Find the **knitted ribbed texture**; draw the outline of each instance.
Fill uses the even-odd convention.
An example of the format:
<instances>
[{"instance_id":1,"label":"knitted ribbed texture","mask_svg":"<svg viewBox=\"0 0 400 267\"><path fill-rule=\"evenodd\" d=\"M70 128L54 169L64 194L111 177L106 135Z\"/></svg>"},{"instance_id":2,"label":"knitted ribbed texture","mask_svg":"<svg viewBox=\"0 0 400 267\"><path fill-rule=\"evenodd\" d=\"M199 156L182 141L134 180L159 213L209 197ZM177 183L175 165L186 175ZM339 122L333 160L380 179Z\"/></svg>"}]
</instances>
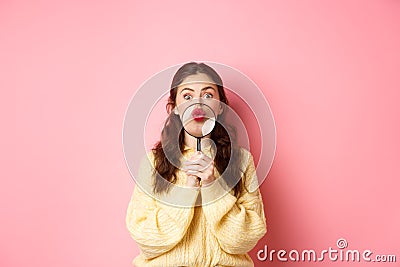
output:
<instances>
[{"instance_id":1,"label":"knitted ribbed texture","mask_svg":"<svg viewBox=\"0 0 400 267\"><path fill-rule=\"evenodd\" d=\"M136 185L127 210L126 222L129 232L140 248L141 253L133 260L133 264L138 267L165 267L188 266L193 267L236 266L254 266L253 262L247 253L255 246L257 242L266 232L266 223L261 196L257 186L257 180L253 158L247 150L241 149L247 157L243 179L244 184L243 189L238 198L233 195L233 191L223 194L223 188L217 183L200 191L195 189L183 192L179 197L184 197L186 203L193 203L192 207L185 208L168 205L157 200L150 196ZM139 176L141 181L152 181L152 165L142 163ZM185 172L177 171L178 184L184 184L186 180ZM195 151L187 146L184 152L184 156L188 157ZM194 206L196 199L201 196L202 206ZM203 153L210 155L209 150L204 148ZM215 167L215 177L219 179L219 174ZM224 195L216 201L211 201L217 196ZM149 158L152 163L153 158L149 152ZM174 194L173 190L168 194Z\"/></svg>"}]
</instances>

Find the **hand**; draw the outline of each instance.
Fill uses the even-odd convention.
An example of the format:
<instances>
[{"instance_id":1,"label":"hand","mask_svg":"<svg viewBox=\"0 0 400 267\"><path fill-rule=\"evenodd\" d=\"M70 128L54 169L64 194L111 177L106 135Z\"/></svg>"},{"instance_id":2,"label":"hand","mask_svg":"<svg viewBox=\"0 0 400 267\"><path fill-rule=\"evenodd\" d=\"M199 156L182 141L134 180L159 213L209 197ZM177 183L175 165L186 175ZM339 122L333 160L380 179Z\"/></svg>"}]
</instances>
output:
<instances>
[{"instance_id":1,"label":"hand","mask_svg":"<svg viewBox=\"0 0 400 267\"><path fill-rule=\"evenodd\" d=\"M187 179L186 186L192 188L199 188L200 186L200 180L197 176L188 174L187 177Z\"/></svg>"},{"instance_id":2,"label":"hand","mask_svg":"<svg viewBox=\"0 0 400 267\"><path fill-rule=\"evenodd\" d=\"M185 171L188 177L187 186L192 187L206 186L210 184L215 180L214 171L214 165L213 160L198 150L191 158L183 163L183 171ZM194 178L199 179L198 183L194 181Z\"/></svg>"}]
</instances>

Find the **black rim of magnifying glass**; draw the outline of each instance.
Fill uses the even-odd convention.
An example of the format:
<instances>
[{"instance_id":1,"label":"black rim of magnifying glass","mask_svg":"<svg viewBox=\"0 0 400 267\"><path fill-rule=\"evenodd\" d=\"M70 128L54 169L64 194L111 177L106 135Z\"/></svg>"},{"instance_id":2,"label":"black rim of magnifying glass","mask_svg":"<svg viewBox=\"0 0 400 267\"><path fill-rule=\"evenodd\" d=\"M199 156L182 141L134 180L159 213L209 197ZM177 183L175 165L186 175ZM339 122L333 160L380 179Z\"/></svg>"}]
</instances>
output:
<instances>
[{"instance_id":1,"label":"black rim of magnifying glass","mask_svg":"<svg viewBox=\"0 0 400 267\"><path fill-rule=\"evenodd\" d=\"M213 131L215 127L216 119L217 119L214 111L210 106L204 103L198 102L200 103L194 103L189 105L189 106L185 108L184 112L182 114L182 118L183 116L183 115L187 110L189 107L200 104L206 106L212 111L214 119L214 125L211 131L205 135L201 136L203 137L198 137L193 135L186 130L184 126L183 127L184 130L190 135L196 138L197 140L197 144L196 151L201 151L201 139L205 136L209 134ZM210 119L209 117L208 119ZM183 126L183 123L182 124Z\"/></svg>"}]
</instances>

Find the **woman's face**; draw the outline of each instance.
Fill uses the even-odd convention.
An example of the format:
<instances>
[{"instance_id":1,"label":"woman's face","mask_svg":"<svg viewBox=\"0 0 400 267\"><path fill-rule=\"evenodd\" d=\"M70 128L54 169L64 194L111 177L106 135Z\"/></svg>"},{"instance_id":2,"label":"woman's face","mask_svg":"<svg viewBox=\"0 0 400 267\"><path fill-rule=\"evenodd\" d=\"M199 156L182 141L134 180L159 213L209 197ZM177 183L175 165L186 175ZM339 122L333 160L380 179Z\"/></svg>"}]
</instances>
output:
<instances>
[{"instance_id":1,"label":"woman's face","mask_svg":"<svg viewBox=\"0 0 400 267\"><path fill-rule=\"evenodd\" d=\"M223 111L220 102L220 98L217 86L214 83L206 74L201 73L199 74L191 75L185 78L177 88L177 93L175 101L176 105L175 113L180 115L183 123L186 130L194 134L191 134L199 137L204 135L205 127L210 122L209 118L214 118Z\"/></svg>"}]
</instances>

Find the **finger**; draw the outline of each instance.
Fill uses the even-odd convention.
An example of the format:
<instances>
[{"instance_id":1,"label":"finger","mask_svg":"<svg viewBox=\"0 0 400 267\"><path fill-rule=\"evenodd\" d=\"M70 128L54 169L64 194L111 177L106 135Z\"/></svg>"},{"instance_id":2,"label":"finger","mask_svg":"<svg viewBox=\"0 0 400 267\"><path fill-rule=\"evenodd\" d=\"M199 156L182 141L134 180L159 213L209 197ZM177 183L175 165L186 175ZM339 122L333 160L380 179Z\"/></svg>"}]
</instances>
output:
<instances>
[{"instance_id":1,"label":"finger","mask_svg":"<svg viewBox=\"0 0 400 267\"><path fill-rule=\"evenodd\" d=\"M206 155L200 152L198 153L197 153L191 156L187 161L192 162L198 162L205 161L207 162L213 160Z\"/></svg>"},{"instance_id":2,"label":"finger","mask_svg":"<svg viewBox=\"0 0 400 267\"><path fill-rule=\"evenodd\" d=\"M189 165L185 167L184 168L183 170L187 172L188 171L200 171L204 169L204 167L200 165Z\"/></svg>"},{"instance_id":3,"label":"finger","mask_svg":"<svg viewBox=\"0 0 400 267\"><path fill-rule=\"evenodd\" d=\"M202 156L202 153L201 152L197 152L195 153L188 158L188 160L193 161L197 160L198 159Z\"/></svg>"},{"instance_id":4,"label":"finger","mask_svg":"<svg viewBox=\"0 0 400 267\"><path fill-rule=\"evenodd\" d=\"M206 178L204 174L205 173L198 172L200 173L196 173L198 174L196 176L200 179L198 180L202 181Z\"/></svg>"},{"instance_id":5,"label":"finger","mask_svg":"<svg viewBox=\"0 0 400 267\"><path fill-rule=\"evenodd\" d=\"M200 164L196 163L190 163L192 164L187 164L182 167L183 172L184 171L193 170L200 170L204 169L204 166Z\"/></svg>"},{"instance_id":6,"label":"finger","mask_svg":"<svg viewBox=\"0 0 400 267\"><path fill-rule=\"evenodd\" d=\"M200 172L204 172L210 169L210 165L205 166L199 165L190 165L183 168L183 172L184 171L187 173Z\"/></svg>"},{"instance_id":7,"label":"finger","mask_svg":"<svg viewBox=\"0 0 400 267\"><path fill-rule=\"evenodd\" d=\"M188 175L187 178L190 183L194 186L198 186L197 187L200 185L199 180L200 179L196 176L192 175Z\"/></svg>"},{"instance_id":8,"label":"finger","mask_svg":"<svg viewBox=\"0 0 400 267\"><path fill-rule=\"evenodd\" d=\"M189 176L188 174L188 179L192 181L193 183L197 183L195 182L199 180L200 179L196 176L191 174Z\"/></svg>"},{"instance_id":9,"label":"finger","mask_svg":"<svg viewBox=\"0 0 400 267\"><path fill-rule=\"evenodd\" d=\"M188 171L187 174L188 176L192 176L196 178L197 179L202 179L206 178L207 175L199 171Z\"/></svg>"},{"instance_id":10,"label":"finger","mask_svg":"<svg viewBox=\"0 0 400 267\"><path fill-rule=\"evenodd\" d=\"M187 175L189 175L198 176L201 172L202 171L194 170L190 170L186 171Z\"/></svg>"},{"instance_id":11,"label":"finger","mask_svg":"<svg viewBox=\"0 0 400 267\"><path fill-rule=\"evenodd\" d=\"M183 164L183 168L190 166L199 166L206 167L210 165L213 161L210 159L205 158L201 158L195 161L185 161Z\"/></svg>"},{"instance_id":12,"label":"finger","mask_svg":"<svg viewBox=\"0 0 400 267\"><path fill-rule=\"evenodd\" d=\"M198 159L192 160L190 160L184 161L183 165L192 165L201 164L199 163L203 162L203 160L199 158Z\"/></svg>"},{"instance_id":13,"label":"finger","mask_svg":"<svg viewBox=\"0 0 400 267\"><path fill-rule=\"evenodd\" d=\"M213 165L213 159L212 159L209 157L205 155L203 155L199 160L199 164L205 167L207 167L211 165L212 163Z\"/></svg>"},{"instance_id":14,"label":"finger","mask_svg":"<svg viewBox=\"0 0 400 267\"><path fill-rule=\"evenodd\" d=\"M190 174L193 175L198 179L202 181L209 180L207 179L208 177L206 174L199 172L195 174Z\"/></svg>"},{"instance_id":15,"label":"finger","mask_svg":"<svg viewBox=\"0 0 400 267\"><path fill-rule=\"evenodd\" d=\"M184 162L183 166L184 164L184 166L193 165L200 165L202 161L198 160L194 161L188 161Z\"/></svg>"},{"instance_id":16,"label":"finger","mask_svg":"<svg viewBox=\"0 0 400 267\"><path fill-rule=\"evenodd\" d=\"M211 158L206 155L202 153L201 154L197 154L199 155L193 160L196 161L203 161L208 162L212 160Z\"/></svg>"}]
</instances>

